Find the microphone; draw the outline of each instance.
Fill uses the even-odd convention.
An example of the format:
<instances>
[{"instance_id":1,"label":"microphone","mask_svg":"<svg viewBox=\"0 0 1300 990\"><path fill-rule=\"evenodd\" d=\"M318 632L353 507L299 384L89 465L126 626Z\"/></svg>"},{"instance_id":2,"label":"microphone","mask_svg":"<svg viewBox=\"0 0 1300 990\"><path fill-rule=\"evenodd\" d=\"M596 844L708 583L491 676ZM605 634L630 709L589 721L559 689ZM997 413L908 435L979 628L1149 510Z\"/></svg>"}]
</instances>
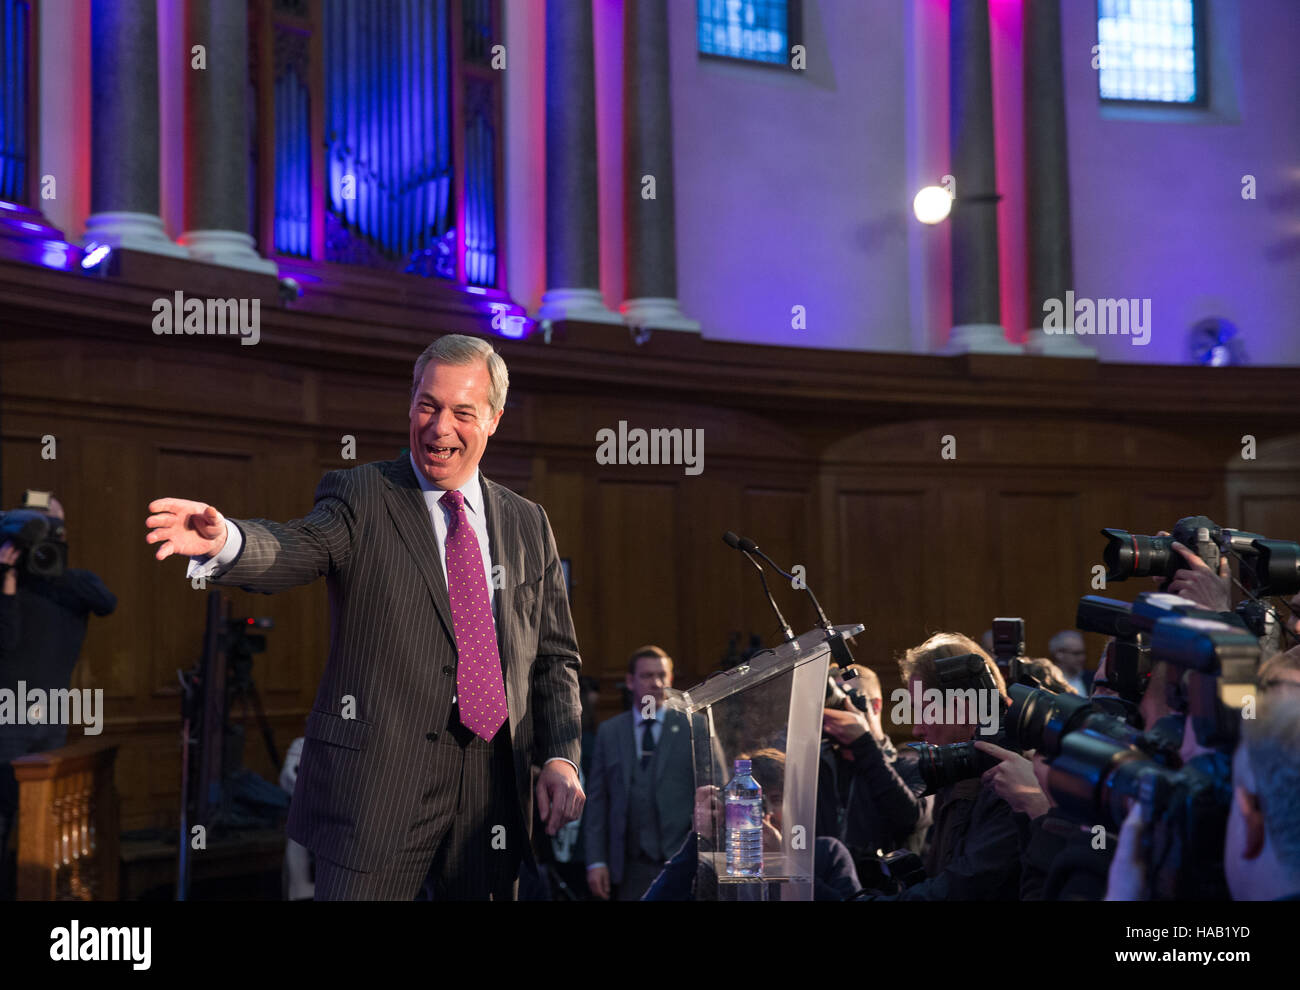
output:
<instances>
[{"instance_id":1,"label":"microphone","mask_svg":"<svg viewBox=\"0 0 1300 990\"><path fill-rule=\"evenodd\" d=\"M742 545L742 540L730 531L723 533L723 540L728 546L741 551L759 573L763 588L767 598L778 620L783 635L786 642L794 641L795 637L791 628L779 608L771 592L760 564L755 561L748 550Z\"/></svg>"},{"instance_id":2,"label":"microphone","mask_svg":"<svg viewBox=\"0 0 1300 990\"><path fill-rule=\"evenodd\" d=\"M835 630L811 588L806 581L801 581L803 588L811 599L823 629L826 633L831 647L833 657L841 667L846 668L855 661L844 640ZM787 580L794 581L794 576L781 568L756 545L752 540L745 537L737 537L729 532L723 538L735 537L735 543L727 542L748 554L756 554L768 563ZM852 671L847 671L846 679L857 675Z\"/></svg>"},{"instance_id":3,"label":"microphone","mask_svg":"<svg viewBox=\"0 0 1300 990\"><path fill-rule=\"evenodd\" d=\"M758 547L752 540L744 537L737 537L738 548L745 552L756 554L766 561L780 574L785 578L793 582L795 577L781 568L764 553ZM830 635L834 635L834 629L812 590L807 583L801 581L803 588L811 599L820 621L822 628Z\"/></svg>"}]
</instances>

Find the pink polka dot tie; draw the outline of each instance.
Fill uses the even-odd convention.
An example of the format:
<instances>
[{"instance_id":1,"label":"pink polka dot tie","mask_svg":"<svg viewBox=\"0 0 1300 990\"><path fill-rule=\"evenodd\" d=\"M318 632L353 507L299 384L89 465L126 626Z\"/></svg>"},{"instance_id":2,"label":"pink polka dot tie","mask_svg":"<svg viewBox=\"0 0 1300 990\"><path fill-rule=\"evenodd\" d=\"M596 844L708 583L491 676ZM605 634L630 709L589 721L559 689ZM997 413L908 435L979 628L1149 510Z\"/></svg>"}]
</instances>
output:
<instances>
[{"instance_id":1,"label":"pink polka dot tie","mask_svg":"<svg viewBox=\"0 0 1300 990\"><path fill-rule=\"evenodd\" d=\"M447 579L458 658L456 682L461 723L485 740L490 741L509 717L496 634L479 543L467 517L462 492L449 490L438 500L453 511L449 521L445 548Z\"/></svg>"}]
</instances>

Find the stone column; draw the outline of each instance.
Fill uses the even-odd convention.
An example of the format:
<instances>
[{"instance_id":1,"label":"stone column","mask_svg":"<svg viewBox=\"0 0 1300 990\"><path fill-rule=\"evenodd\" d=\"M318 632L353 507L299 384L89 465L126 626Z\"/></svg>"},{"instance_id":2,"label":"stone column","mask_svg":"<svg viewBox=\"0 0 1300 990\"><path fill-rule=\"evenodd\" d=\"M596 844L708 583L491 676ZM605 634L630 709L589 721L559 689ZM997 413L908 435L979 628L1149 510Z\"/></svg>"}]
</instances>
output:
<instances>
[{"instance_id":1,"label":"stone column","mask_svg":"<svg viewBox=\"0 0 1300 990\"><path fill-rule=\"evenodd\" d=\"M990 36L987 0L950 0L950 156L956 184L951 223L953 325L947 352L1019 353L1020 347L1006 340L1000 312L996 178L990 54Z\"/></svg>"},{"instance_id":2,"label":"stone column","mask_svg":"<svg viewBox=\"0 0 1300 990\"><path fill-rule=\"evenodd\" d=\"M664 0L624 0L624 106L625 300L620 307L626 322L634 326L699 332L699 324L682 315L676 295L675 229L668 16Z\"/></svg>"},{"instance_id":3,"label":"stone column","mask_svg":"<svg viewBox=\"0 0 1300 990\"><path fill-rule=\"evenodd\" d=\"M537 315L538 319L563 320L567 319L619 324L621 318L604 305L600 292L598 203L593 23L590 0L546 0L546 289Z\"/></svg>"},{"instance_id":4,"label":"stone column","mask_svg":"<svg viewBox=\"0 0 1300 990\"><path fill-rule=\"evenodd\" d=\"M183 257L187 253L166 236L159 214L160 144L157 22L156 0L92 0L91 214L87 220L84 242Z\"/></svg>"},{"instance_id":5,"label":"stone column","mask_svg":"<svg viewBox=\"0 0 1300 990\"><path fill-rule=\"evenodd\" d=\"M1030 327L1024 348L1030 353L1067 357L1096 357L1096 351L1072 334L1046 334L1043 329L1044 303L1050 299L1059 300L1063 308L1073 281L1068 155L1063 68L1060 0L1027 0L1024 9L1024 111L1028 245L1028 299ZM1064 313L1063 325L1073 329L1073 313Z\"/></svg>"},{"instance_id":6,"label":"stone column","mask_svg":"<svg viewBox=\"0 0 1300 990\"><path fill-rule=\"evenodd\" d=\"M186 146L185 151L185 231L179 239L194 259L276 275L276 264L257 255L249 228L248 184L249 162L247 102L248 74L247 5L227 0L188 0L185 36L189 62L185 69ZM206 69L193 68L193 53L196 44L204 47Z\"/></svg>"}]
</instances>

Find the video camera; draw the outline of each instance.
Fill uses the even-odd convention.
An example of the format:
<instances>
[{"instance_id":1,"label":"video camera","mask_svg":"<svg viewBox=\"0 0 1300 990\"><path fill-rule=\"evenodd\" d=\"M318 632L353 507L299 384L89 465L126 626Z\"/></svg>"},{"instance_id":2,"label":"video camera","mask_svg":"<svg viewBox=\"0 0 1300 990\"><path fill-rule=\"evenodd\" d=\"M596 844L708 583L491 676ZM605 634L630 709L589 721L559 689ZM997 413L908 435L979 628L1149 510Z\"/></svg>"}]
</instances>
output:
<instances>
[{"instance_id":1,"label":"video camera","mask_svg":"<svg viewBox=\"0 0 1300 990\"><path fill-rule=\"evenodd\" d=\"M50 493L29 490L25 493L22 508L0 513L0 544L9 541L20 551L20 557L13 566L34 577L53 578L61 577L67 567L68 551L63 520L49 512Z\"/></svg>"}]
</instances>

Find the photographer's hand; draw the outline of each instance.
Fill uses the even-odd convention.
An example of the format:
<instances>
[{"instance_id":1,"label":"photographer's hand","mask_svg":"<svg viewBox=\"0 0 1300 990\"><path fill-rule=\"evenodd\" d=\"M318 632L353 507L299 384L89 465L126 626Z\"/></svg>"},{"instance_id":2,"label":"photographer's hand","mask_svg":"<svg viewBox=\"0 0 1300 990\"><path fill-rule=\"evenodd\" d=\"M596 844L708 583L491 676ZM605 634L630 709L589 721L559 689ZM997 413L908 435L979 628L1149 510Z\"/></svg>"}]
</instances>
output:
<instances>
[{"instance_id":1,"label":"photographer's hand","mask_svg":"<svg viewBox=\"0 0 1300 990\"><path fill-rule=\"evenodd\" d=\"M1142 855L1141 841L1144 828L1141 805L1135 801L1122 825L1115 854L1109 870L1105 901L1136 901L1148 899L1146 864Z\"/></svg>"},{"instance_id":2,"label":"photographer's hand","mask_svg":"<svg viewBox=\"0 0 1300 990\"><path fill-rule=\"evenodd\" d=\"M780 852L782 848L782 837L773 820L771 814L764 814L762 820L762 843L764 852Z\"/></svg>"},{"instance_id":3,"label":"photographer's hand","mask_svg":"<svg viewBox=\"0 0 1300 990\"><path fill-rule=\"evenodd\" d=\"M850 745L856 740L870 731L866 716L854 707L847 710L823 708L823 730L844 747Z\"/></svg>"},{"instance_id":4,"label":"photographer's hand","mask_svg":"<svg viewBox=\"0 0 1300 990\"><path fill-rule=\"evenodd\" d=\"M1051 803L1039 785L1032 763L1023 756L982 740L975 740L974 747L1002 761L982 774L982 782L990 787L1017 812L1023 812L1032 820L1050 811Z\"/></svg>"},{"instance_id":5,"label":"photographer's hand","mask_svg":"<svg viewBox=\"0 0 1300 990\"><path fill-rule=\"evenodd\" d=\"M0 591L5 595L11 596L16 594L17 588L17 574L16 563L21 553L13 545L11 541L7 541L0 545L0 568L3 568L3 585Z\"/></svg>"},{"instance_id":6,"label":"photographer's hand","mask_svg":"<svg viewBox=\"0 0 1300 990\"><path fill-rule=\"evenodd\" d=\"M1177 571L1165 591L1183 597L1208 610L1222 612L1231 611L1231 580L1227 555L1221 555L1217 574L1193 551L1179 542L1174 542L1173 547L1185 560L1187 566ZM1170 534L1162 530L1156 535L1165 536ZM1159 585L1163 579L1156 579Z\"/></svg>"}]
</instances>

